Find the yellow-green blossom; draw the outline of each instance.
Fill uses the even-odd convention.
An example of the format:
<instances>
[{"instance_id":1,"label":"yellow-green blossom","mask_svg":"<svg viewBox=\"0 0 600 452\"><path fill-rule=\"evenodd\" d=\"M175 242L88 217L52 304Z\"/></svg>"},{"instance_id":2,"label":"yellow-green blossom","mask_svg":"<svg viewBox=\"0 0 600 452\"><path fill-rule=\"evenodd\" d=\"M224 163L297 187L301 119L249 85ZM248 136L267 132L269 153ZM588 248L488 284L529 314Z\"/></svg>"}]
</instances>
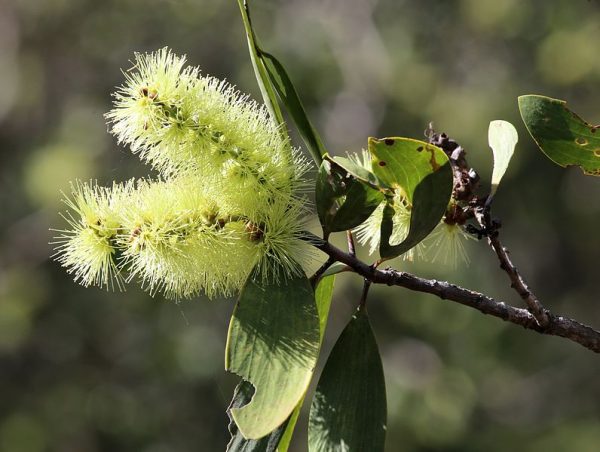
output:
<instances>
[{"instance_id":1,"label":"yellow-green blossom","mask_svg":"<svg viewBox=\"0 0 600 452\"><path fill-rule=\"evenodd\" d=\"M250 193L255 204L264 204L274 197L290 195L297 187L299 176L307 166L291 147L288 140L271 119L266 108L249 99L226 82L209 76L201 76L198 68L185 66L185 57L177 57L166 48L150 54L136 54L133 68L126 72L126 82L115 95L115 107L107 116L112 125L111 130L121 142L130 145L132 150L167 177L192 173L211 184L225 178L229 182L223 189L231 192L229 197L245 196L249 202Z\"/></svg>"},{"instance_id":2,"label":"yellow-green blossom","mask_svg":"<svg viewBox=\"0 0 600 452\"><path fill-rule=\"evenodd\" d=\"M124 277L128 283L135 280L152 293L161 292L169 298L188 298L204 292L210 297L217 295L232 295L240 289L255 266L259 265L273 278L284 278L301 271L301 264L308 254L308 245L301 238L303 206L292 197L287 205L277 201L261 211L245 212L222 200L222 196L216 187L204 184L192 177L182 177L166 181L145 181L131 182L108 189L89 184L76 184L73 195L66 203L72 209L67 215L72 230L63 231L57 251L57 259L85 285L95 284L107 287L112 279L121 288ZM270 268L284 268L284 275L271 273Z\"/></svg>"},{"instance_id":3,"label":"yellow-green blossom","mask_svg":"<svg viewBox=\"0 0 600 452\"><path fill-rule=\"evenodd\" d=\"M298 194L307 165L272 121L266 109L240 94L226 82L200 75L198 68L185 67L185 58L175 56L166 48L154 53L136 55L134 68L126 74L126 82L116 94L115 107L107 116L118 139L161 173L161 181L144 180L113 185L112 189L98 187L94 184L77 184L67 205L71 210L66 216L71 228L58 237L57 259L85 285L122 286L124 282L137 281L152 293L161 292L170 298L185 298L205 293L209 296L233 294L239 291L254 268L261 267L261 274L275 279L284 278L302 271L301 265L311 254L309 245L300 238L305 212L304 201Z\"/></svg>"}]
</instances>

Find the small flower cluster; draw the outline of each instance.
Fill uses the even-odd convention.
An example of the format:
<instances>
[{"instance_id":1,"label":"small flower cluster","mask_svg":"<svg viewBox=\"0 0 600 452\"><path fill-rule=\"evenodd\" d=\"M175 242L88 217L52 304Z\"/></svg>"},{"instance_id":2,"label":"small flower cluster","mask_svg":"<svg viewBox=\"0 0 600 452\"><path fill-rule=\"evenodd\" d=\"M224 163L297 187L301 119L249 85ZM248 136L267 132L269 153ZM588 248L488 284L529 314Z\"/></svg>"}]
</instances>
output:
<instances>
[{"instance_id":1,"label":"small flower cluster","mask_svg":"<svg viewBox=\"0 0 600 452\"><path fill-rule=\"evenodd\" d=\"M137 280L152 293L161 291L169 298L188 298L203 292L209 296L233 294L241 288L254 267L263 266L262 274L280 278L299 272L304 259L310 255L309 247L300 237L305 207L303 200L297 196L307 164L291 146L279 127L273 123L266 109L240 94L224 81L200 75L198 68L185 67L185 58L175 56L166 48L150 54L136 54L134 69L126 74L126 82L115 95L115 107L107 116L114 134L160 173L160 180L131 181L108 188L100 187L93 183L76 183L66 203L70 210L64 215L70 226L57 237L57 258L82 285L112 286L123 287L125 282ZM273 274L280 268L284 274Z\"/></svg>"},{"instance_id":2,"label":"small flower cluster","mask_svg":"<svg viewBox=\"0 0 600 452\"><path fill-rule=\"evenodd\" d=\"M458 259L469 264L469 258L464 246L465 241L474 238L463 229L464 221L457 218L457 205L454 196L445 215L431 234L423 241L402 255L402 260L413 261L417 259L436 261L456 268ZM400 244L408 235L410 227L411 213L411 205L400 190L396 190L393 197L392 206L394 210L392 233L389 240L391 245ZM354 230L360 244L369 246L369 253L374 254L379 248L381 237L381 224L386 201L383 201L373 212L368 219ZM368 151L363 150L362 155L351 157L354 163L366 169L371 171L371 157Z\"/></svg>"}]
</instances>

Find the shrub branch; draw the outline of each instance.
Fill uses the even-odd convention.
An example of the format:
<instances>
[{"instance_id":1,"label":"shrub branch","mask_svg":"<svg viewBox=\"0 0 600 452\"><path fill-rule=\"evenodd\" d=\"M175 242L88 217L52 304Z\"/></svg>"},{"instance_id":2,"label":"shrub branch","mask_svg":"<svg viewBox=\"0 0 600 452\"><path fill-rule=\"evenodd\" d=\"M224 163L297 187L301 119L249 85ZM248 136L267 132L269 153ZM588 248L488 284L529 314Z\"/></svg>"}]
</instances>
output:
<instances>
[{"instance_id":1,"label":"shrub branch","mask_svg":"<svg viewBox=\"0 0 600 452\"><path fill-rule=\"evenodd\" d=\"M501 244L499 237L499 230L500 224L492 220L488 205L481 210L475 212L475 217L485 233L489 244L496 254L500 263L500 268L505 271L510 279L512 288L516 291L526 304L529 310L541 327L545 327L549 325L550 319L549 313L535 295L529 288L527 284L515 265L511 262L508 249Z\"/></svg>"},{"instance_id":2,"label":"shrub branch","mask_svg":"<svg viewBox=\"0 0 600 452\"><path fill-rule=\"evenodd\" d=\"M442 299L456 302L475 309L485 314L491 315L542 334L563 337L577 343L594 352L600 353L600 332L575 320L554 314L544 310L548 322L542 325L531 312L525 309L517 308L487 296L481 293L443 281L425 279L408 273L388 268L380 270L371 266L311 233L305 232L304 239L336 261L344 263L356 273L372 283L403 287L413 291L428 293L435 295Z\"/></svg>"}]
</instances>

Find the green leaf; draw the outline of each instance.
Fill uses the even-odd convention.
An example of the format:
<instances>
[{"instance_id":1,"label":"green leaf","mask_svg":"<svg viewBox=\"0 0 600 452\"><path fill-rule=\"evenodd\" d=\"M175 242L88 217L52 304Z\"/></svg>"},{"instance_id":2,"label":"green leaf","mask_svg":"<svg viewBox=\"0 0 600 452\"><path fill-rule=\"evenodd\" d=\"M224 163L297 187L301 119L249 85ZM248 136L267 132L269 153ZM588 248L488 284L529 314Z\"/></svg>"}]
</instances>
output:
<instances>
[{"instance_id":1,"label":"green leaf","mask_svg":"<svg viewBox=\"0 0 600 452\"><path fill-rule=\"evenodd\" d=\"M231 412L231 408L239 408L249 403L254 393L254 387L248 382L242 379L235 389L232 401L227 411L230 420L228 428L230 432L231 438L227 446L227 452L273 452L277 451L285 430L289 424L289 421L284 423L268 435L258 440L244 438L234 421Z\"/></svg>"},{"instance_id":2,"label":"green leaf","mask_svg":"<svg viewBox=\"0 0 600 452\"><path fill-rule=\"evenodd\" d=\"M332 299L334 284L335 280L335 276L328 276L321 279L317 285L315 292L316 303L318 311L320 323L320 342L322 342L328 320L328 316ZM297 406L289 419L284 433L279 444L278 452L287 452L291 441L292 435L304 401L304 397Z\"/></svg>"},{"instance_id":3,"label":"green leaf","mask_svg":"<svg viewBox=\"0 0 600 452\"><path fill-rule=\"evenodd\" d=\"M278 124L285 124L277 98L278 95L295 123L311 154L318 166L322 163L322 157L326 151L320 136L310 121L296 90L282 64L272 55L261 50L258 44L256 35L252 27L249 8L248 0L238 0L247 37L251 59L257 80L265 103L271 115Z\"/></svg>"},{"instance_id":4,"label":"green leaf","mask_svg":"<svg viewBox=\"0 0 600 452\"><path fill-rule=\"evenodd\" d=\"M309 422L309 452L363 451L379 452L384 450L386 423L386 400L384 374L377 344L370 325L366 311L362 309L355 314L340 336L329 357L319 381L311 407Z\"/></svg>"},{"instance_id":5,"label":"green leaf","mask_svg":"<svg viewBox=\"0 0 600 452\"><path fill-rule=\"evenodd\" d=\"M295 88L282 64L271 54L261 51L260 54L264 63L266 70L275 89L280 98L297 127L300 134L305 142L307 147L316 163L320 165L322 161L322 157L326 152L325 148L319 135L309 119Z\"/></svg>"},{"instance_id":6,"label":"green leaf","mask_svg":"<svg viewBox=\"0 0 600 452\"><path fill-rule=\"evenodd\" d=\"M539 147L552 161L563 167L578 166L588 175L600 176L600 127L590 125L565 106L565 101L537 95L525 95L518 98L521 116L529 132Z\"/></svg>"},{"instance_id":7,"label":"green leaf","mask_svg":"<svg viewBox=\"0 0 600 452\"><path fill-rule=\"evenodd\" d=\"M518 141L518 133L514 126L509 122L501 120L490 121L488 132L488 140L494 156L494 164L492 178L492 185L490 197L494 196L498 186L508 167Z\"/></svg>"},{"instance_id":8,"label":"green leaf","mask_svg":"<svg viewBox=\"0 0 600 452\"><path fill-rule=\"evenodd\" d=\"M322 276L324 277L351 270L347 265L341 262L336 262L333 264L324 272Z\"/></svg>"},{"instance_id":9,"label":"green leaf","mask_svg":"<svg viewBox=\"0 0 600 452\"><path fill-rule=\"evenodd\" d=\"M322 342L326 327L333 294L335 279L335 275L323 276L320 281L319 281L315 290L315 296L320 325L320 342Z\"/></svg>"},{"instance_id":10,"label":"green leaf","mask_svg":"<svg viewBox=\"0 0 600 452\"><path fill-rule=\"evenodd\" d=\"M383 194L360 181L348 175L345 171L334 162L326 158L321 165L317 179L316 188L316 201L318 215L325 234L352 229L364 222L384 199Z\"/></svg>"},{"instance_id":11,"label":"green leaf","mask_svg":"<svg viewBox=\"0 0 600 452\"><path fill-rule=\"evenodd\" d=\"M285 425L285 429L277 447L277 452L287 452L291 443L292 438L304 401L305 397L303 397L294 410L284 425Z\"/></svg>"},{"instance_id":12,"label":"green leaf","mask_svg":"<svg viewBox=\"0 0 600 452\"><path fill-rule=\"evenodd\" d=\"M230 323L226 349L225 369L237 374L254 386L255 392L251 402L241 408L231 408L231 414L242 435L248 439L258 439L268 434L281 425L290 415L303 396L312 377L319 351L319 318L312 288L306 276L289 278L277 284L270 280L271 275L262 275L256 270L243 289L233 313Z\"/></svg>"},{"instance_id":13,"label":"green leaf","mask_svg":"<svg viewBox=\"0 0 600 452\"><path fill-rule=\"evenodd\" d=\"M392 234L394 210L390 202L385 206L381 227L380 256L385 259L393 258L406 252L423 240L437 225L447 209L452 192L453 178L449 160L444 151L437 147L422 141L406 138L387 138L381 139L369 138L369 150L371 154L373 171L379 180L395 190L400 190L411 206L411 213L409 233L400 244L392 245L388 242Z\"/></svg>"},{"instance_id":14,"label":"green leaf","mask_svg":"<svg viewBox=\"0 0 600 452\"><path fill-rule=\"evenodd\" d=\"M325 156L331 161L341 168L342 168L349 174L358 180L363 182L376 189L388 188L375 174L354 162L348 158L336 156L333 157Z\"/></svg>"},{"instance_id":15,"label":"green leaf","mask_svg":"<svg viewBox=\"0 0 600 452\"><path fill-rule=\"evenodd\" d=\"M248 0L238 0L238 4L240 9L247 38L250 55L256 78L265 104L275 122L279 125L284 124L284 120L277 99L276 93L259 52L256 36L252 27L248 3Z\"/></svg>"}]
</instances>

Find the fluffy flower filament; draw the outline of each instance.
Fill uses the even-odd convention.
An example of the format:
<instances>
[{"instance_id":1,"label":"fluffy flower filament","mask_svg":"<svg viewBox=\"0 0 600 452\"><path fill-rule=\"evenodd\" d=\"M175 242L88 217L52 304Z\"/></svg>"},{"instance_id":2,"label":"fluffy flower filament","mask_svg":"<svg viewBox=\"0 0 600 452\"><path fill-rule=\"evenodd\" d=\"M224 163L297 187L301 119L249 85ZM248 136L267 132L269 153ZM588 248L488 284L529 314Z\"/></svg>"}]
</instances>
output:
<instances>
[{"instance_id":1,"label":"fluffy flower filament","mask_svg":"<svg viewBox=\"0 0 600 452\"><path fill-rule=\"evenodd\" d=\"M134 152L160 172L162 179L155 181L144 180L113 185L110 189L91 184L75 184L71 197L66 202L70 210L65 216L70 226L58 236L56 257L83 285L118 286L136 279L152 293L160 291L170 298L188 298L203 292L209 296L230 295L240 290L253 268L260 265L262 274L281 279L301 271L301 263L311 254L309 245L300 239L305 214L304 200L297 196L307 164L291 146L271 120L266 109L239 93L226 82L200 75L199 68L185 67L185 58L175 56L166 48L150 54L136 54L134 68L126 73L126 82L115 95L115 108L107 114L111 129L121 143L128 144ZM283 267L282 275L268 270Z\"/></svg>"}]
</instances>

